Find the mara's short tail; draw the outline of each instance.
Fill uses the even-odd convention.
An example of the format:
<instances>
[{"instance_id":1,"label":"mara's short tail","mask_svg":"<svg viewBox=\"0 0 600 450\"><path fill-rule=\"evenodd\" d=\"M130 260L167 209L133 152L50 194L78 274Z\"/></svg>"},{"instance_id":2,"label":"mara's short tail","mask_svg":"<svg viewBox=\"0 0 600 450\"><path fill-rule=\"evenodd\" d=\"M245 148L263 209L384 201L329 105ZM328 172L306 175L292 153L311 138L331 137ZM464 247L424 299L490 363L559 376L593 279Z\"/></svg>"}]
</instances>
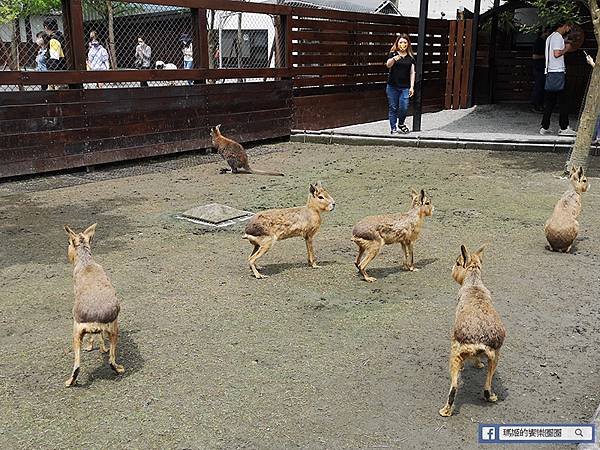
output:
<instances>
[{"instance_id":1,"label":"mara's short tail","mask_svg":"<svg viewBox=\"0 0 600 450\"><path fill-rule=\"evenodd\" d=\"M280 176L284 176L284 174L282 173L276 172L264 171L256 169L250 169L250 173L255 174L261 175Z\"/></svg>"}]
</instances>

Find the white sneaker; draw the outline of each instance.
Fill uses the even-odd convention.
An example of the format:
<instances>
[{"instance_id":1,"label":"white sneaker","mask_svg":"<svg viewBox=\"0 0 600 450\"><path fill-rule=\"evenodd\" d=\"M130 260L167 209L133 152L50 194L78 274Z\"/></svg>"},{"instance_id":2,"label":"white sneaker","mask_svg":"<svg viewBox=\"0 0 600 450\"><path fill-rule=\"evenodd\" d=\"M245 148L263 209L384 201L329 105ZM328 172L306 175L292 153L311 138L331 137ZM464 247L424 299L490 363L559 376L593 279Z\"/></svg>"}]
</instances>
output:
<instances>
[{"instance_id":1,"label":"white sneaker","mask_svg":"<svg viewBox=\"0 0 600 450\"><path fill-rule=\"evenodd\" d=\"M545 135L550 134L550 130L548 129L544 129L546 128L541 127L539 133L541 135Z\"/></svg>"},{"instance_id":2,"label":"white sneaker","mask_svg":"<svg viewBox=\"0 0 600 450\"><path fill-rule=\"evenodd\" d=\"M576 136L576 132L569 126L565 129L562 129L558 131L558 135L563 136Z\"/></svg>"}]
</instances>

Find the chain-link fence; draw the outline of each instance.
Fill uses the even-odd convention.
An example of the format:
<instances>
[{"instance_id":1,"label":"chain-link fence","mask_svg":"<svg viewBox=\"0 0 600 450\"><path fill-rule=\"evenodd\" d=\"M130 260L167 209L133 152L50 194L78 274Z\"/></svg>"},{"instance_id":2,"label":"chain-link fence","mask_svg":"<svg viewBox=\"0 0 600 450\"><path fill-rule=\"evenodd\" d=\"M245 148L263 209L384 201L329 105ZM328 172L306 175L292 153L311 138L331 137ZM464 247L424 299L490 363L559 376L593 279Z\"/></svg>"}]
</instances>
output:
<instances>
[{"instance_id":1,"label":"chain-link fence","mask_svg":"<svg viewBox=\"0 0 600 450\"><path fill-rule=\"evenodd\" d=\"M35 71L62 70L66 69L70 57L69 52L68 38L64 33L63 17L59 13L54 14L22 17L17 17L13 20L0 20L0 71ZM0 91L25 90L38 90L41 86L30 86L0 85Z\"/></svg>"},{"instance_id":2,"label":"chain-link fence","mask_svg":"<svg viewBox=\"0 0 600 450\"><path fill-rule=\"evenodd\" d=\"M280 67L284 65L284 38L280 18L274 15L213 10L206 11L208 49L194 50L193 17L189 8L140 3L110 2L103 0L82 0L84 37L87 70L159 69L168 70L200 68L199 57L208 62L208 68L214 69L225 68L234 69ZM43 28L45 16L32 16L19 19L13 23L0 25L0 35L3 44L0 65L3 70L63 70L69 67L68 43L62 34L63 21L61 16L53 17L65 56L59 66L53 63L55 41ZM84 88L109 87L125 87L193 84L182 71L182 79L177 81L118 82L100 84L85 84ZM5 86L0 90L39 89L46 86ZM244 77L231 80L214 79L207 82L239 82L252 80ZM201 55L201 51L207 51L209 55Z\"/></svg>"}]
</instances>

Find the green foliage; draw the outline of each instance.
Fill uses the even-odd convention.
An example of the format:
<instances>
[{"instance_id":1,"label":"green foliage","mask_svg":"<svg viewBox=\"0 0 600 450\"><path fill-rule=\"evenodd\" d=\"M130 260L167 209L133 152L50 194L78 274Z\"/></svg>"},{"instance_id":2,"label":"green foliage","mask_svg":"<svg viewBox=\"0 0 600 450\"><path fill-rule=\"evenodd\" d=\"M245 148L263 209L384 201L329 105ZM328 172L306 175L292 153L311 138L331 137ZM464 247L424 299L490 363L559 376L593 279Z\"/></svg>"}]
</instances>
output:
<instances>
[{"instance_id":1,"label":"green foliage","mask_svg":"<svg viewBox=\"0 0 600 450\"><path fill-rule=\"evenodd\" d=\"M61 4L60 0L2 0L0 3L0 23L9 23L20 17L24 17L32 15L42 15L61 11Z\"/></svg>"},{"instance_id":2,"label":"green foliage","mask_svg":"<svg viewBox=\"0 0 600 450\"><path fill-rule=\"evenodd\" d=\"M508 10L498 14L498 30L503 32L508 33L520 28L522 25L519 21L515 19L515 14L514 10ZM491 31L492 23L492 17L490 16L485 21L482 25L482 29L487 32Z\"/></svg>"},{"instance_id":3,"label":"green foliage","mask_svg":"<svg viewBox=\"0 0 600 450\"><path fill-rule=\"evenodd\" d=\"M558 23L566 21L575 24L581 23L580 6L577 1L571 0L527 0L530 5L538 9L539 22L533 25L519 25L519 31L526 33L535 33L547 27L553 27Z\"/></svg>"}]
</instances>

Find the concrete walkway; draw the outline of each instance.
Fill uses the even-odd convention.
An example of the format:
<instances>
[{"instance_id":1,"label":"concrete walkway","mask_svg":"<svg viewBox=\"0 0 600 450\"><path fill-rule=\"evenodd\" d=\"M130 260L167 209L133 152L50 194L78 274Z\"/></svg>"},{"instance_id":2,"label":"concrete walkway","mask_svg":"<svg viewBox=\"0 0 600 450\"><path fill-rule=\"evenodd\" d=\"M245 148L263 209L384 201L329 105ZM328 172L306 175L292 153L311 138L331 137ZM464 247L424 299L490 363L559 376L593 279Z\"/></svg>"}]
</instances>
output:
<instances>
[{"instance_id":1,"label":"concrete walkway","mask_svg":"<svg viewBox=\"0 0 600 450\"><path fill-rule=\"evenodd\" d=\"M575 138L558 136L558 114L553 115L550 129L552 133L544 136L539 134L541 114L532 112L527 105L483 105L461 110L448 110L424 114L422 120L422 131L409 133L405 135L389 134L389 122L385 120L322 130L293 130L292 141L303 142L356 145L384 145L422 147L507 150L568 153L572 148ZM600 155L600 144L596 143L592 145L592 155ZM577 129L577 118L571 118L571 127ZM408 117L405 124L412 129L412 117Z\"/></svg>"},{"instance_id":2,"label":"concrete walkway","mask_svg":"<svg viewBox=\"0 0 600 450\"><path fill-rule=\"evenodd\" d=\"M572 144L575 138L558 136L558 115L553 116L550 129L552 134L544 136L539 135L541 114L530 111L527 105L482 105L462 110L446 110L438 112L424 114L422 118L422 132L412 132L407 135L393 135L399 138L424 138L450 140L461 139L465 140L527 142ZM351 134L356 135L390 137L388 120L374 122L325 130L341 134ZM576 130L577 124L577 118L572 117L570 126ZM412 117L407 117L406 125L412 130Z\"/></svg>"}]
</instances>

